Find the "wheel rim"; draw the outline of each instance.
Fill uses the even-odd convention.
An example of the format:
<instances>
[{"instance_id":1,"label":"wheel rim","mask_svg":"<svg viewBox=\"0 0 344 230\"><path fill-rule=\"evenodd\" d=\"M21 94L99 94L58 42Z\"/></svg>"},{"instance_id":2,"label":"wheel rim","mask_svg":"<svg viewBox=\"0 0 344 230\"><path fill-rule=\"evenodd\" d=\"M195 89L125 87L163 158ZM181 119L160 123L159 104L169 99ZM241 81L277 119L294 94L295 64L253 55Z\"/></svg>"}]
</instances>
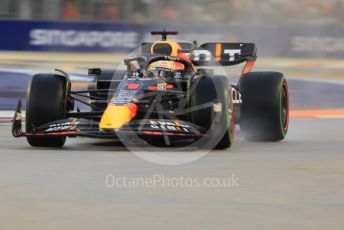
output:
<instances>
[{"instance_id":1,"label":"wheel rim","mask_svg":"<svg viewBox=\"0 0 344 230\"><path fill-rule=\"evenodd\" d=\"M286 83L284 80L282 88L282 97L281 114L281 119L283 127L283 129L285 132L288 128L289 120L289 105L288 92L288 88Z\"/></svg>"}]
</instances>

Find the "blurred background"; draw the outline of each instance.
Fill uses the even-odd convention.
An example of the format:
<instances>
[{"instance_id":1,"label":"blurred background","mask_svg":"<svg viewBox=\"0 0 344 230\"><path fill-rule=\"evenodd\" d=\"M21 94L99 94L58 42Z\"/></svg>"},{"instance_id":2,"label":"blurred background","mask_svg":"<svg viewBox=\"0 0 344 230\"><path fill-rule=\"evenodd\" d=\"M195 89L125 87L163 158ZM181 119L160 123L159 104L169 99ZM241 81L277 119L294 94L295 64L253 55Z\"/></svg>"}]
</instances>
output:
<instances>
[{"instance_id":1,"label":"blurred background","mask_svg":"<svg viewBox=\"0 0 344 230\"><path fill-rule=\"evenodd\" d=\"M115 68L127 54L138 48L141 42L154 39L149 33L152 30L180 30L179 39L191 41L195 40L200 44L207 42L255 42L258 48L258 59L255 70L272 70L284 72L292 85L291 89L300 93L292 93L294 108L318 108L337 107L344 108L344 101L338 96L344 77L344 0L186 0L38 0L0 0L0 7L0 109L14 109L17 98L25 97L26 86L33 73L51 71L57 67L72 74L75 83L73 87L82 86L90 80L87 76L87 67ZM325 87L313 82L326 82L336 89ZM308 94L310 90L315 94ZM229 74L234 74L229 70Z\"/></svg>"},{"instance_id":2,"label":"blurred background","mask_svg":"<svg viewBox=\"0 0 344 230\"><path fill-rule=\"evenodd\" d=\"M196 40L200 42L215 41L239 41L254 42L258 44L260 56L336 58L344 58L344 40L343 36L344 26L344 0L267 0L263 1L255 0L147 0L1 0L0 5L0 25L2 29L2 35L0 39L0 50L33 51L101 52L124 53L131 51L139 45L142 40L151 39L147 34L151 29L176 29L182 32L180 38Z\"/></svg>"},{"instance_id":3,"label":"blurred background","mask_svg":"<svg viewBox=\"0 0 344 230\"><path fill-rule=\"evenodd\" d=\"M214 23L222 25L248 25L299 26L334 26L343 27L344 15L343 16L344 4L342 0L231 0L139 0L2 0L0 3L0 18L5 19L40 20L62 20L92 22L114 22L143 24L147 23L186 24L212 24Z\"/></svg>"}]
</instances>

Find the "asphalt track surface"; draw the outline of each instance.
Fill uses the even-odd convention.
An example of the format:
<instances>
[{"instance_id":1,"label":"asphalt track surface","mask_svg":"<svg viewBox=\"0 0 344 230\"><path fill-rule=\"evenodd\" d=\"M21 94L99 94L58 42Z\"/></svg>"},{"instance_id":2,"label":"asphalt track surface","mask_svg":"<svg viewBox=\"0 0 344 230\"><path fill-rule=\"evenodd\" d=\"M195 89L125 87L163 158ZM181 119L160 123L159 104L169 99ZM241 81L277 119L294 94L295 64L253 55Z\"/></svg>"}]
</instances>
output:
<instances>
[{"instance_id":1,"label":"asphalt track surface","mask_svg":"<svg viewBox=\"0 0 344 230\"><path fill-rule=\"evenodd\" d=\"M173 166L161 166L144 161L117 144L87 139L70 139L63 150L29 147L24 139L13 139L10 135L9 126L0 126L0 229L313 229L342 229L344 208L344 157L343 153L344 119L303 119L298 118L291 121L290 131L286 140L279 143L257 143L244 141L238 136L231 150L211 152L199 160L185 165ZM155 187L124 187L123 183L117 186L105 181L109 174L118 178L142 178L167 177L166 181L173 178L213 178L234 177L238 180L229 186L220 188L215 186L205 187L187 187L180 184L175 187L159 184Z\"/></svg>"},{"instance_id":2,"label":"asphalt track surface","mask_svg":"<svg viewBox=\"0 0 344 230\"><path fill-rule=\"evenodd\" d=\"M24 139L15 139L10 135L10 125L0 125L0 229L74 229L234 229L343 229L344 197L344 118L343 107L343 84L295 79L289 79L293 109L315 109L306 111L293 111L287 140L277 143L264 143L244 141L238 132L235 142L231 149L223 151L212 151L200 159L188 164L172 166L157 165L146 161L138 157L118 143L101 140L87 139L69 139L64 149L31 148ZM207 178L217 179L232 178L232 182L228 187L214 185L200 186L196 183L185 183L185 180L203 180ZM111 184L111 178L122 178L138 180L139 184ZM6 98L5 103L14 106L7 99L22 92L22 89L12 89L13 95L1 91ZM160 180L154 185L150 184L149 179ZM142 186L141 179L146 179L146 184ZM160 182L163 177L165 184Z\"/></svg>"}]
</instances>

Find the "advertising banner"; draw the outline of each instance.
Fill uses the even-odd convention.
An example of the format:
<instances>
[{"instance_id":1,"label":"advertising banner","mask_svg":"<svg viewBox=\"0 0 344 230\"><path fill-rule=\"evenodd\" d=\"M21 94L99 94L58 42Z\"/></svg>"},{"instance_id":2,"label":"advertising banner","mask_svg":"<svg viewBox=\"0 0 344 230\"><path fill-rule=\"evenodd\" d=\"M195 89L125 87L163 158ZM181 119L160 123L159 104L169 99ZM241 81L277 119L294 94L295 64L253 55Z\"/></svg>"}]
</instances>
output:
<instances>
[{"instance_id":1,"label":"advertising banner","mask_svg":"<svg viewBox=\"0 0 344 230\"><path fill-rule=\"evenodd\" d=\"M234 26L229 27L225 26L169 26L147 25L101 23L67 22L41 21L30 21L0 20L1 33L0 40L0 50L23 51L43 51L66 52L130 52L137 48L141 42L154 39L148 34L152 30L161 30L163 29L180 31L179 39L191 41L195 40L200 44L208 42L253 42L257 44L259 56L263 56L328 58L344 58L344 28L305 27L256 27Z\"/></svg>"}]
</instances>

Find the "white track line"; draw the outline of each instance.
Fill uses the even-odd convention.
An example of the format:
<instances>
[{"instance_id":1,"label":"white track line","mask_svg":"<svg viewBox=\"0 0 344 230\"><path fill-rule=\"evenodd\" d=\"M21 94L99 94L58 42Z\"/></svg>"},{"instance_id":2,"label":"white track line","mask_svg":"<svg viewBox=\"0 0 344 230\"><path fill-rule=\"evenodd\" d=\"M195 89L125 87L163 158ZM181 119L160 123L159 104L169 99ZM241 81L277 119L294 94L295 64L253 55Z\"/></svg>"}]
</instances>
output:
<instances>
[{"instance_id":1,"label":"white track line","mask_svg":"<svg viewBox=\"0 0 344 230\"><path fill-rule=\"evenodd\" d=\"M14 116L15 110L5 111L7 110L0 110L0 118L10 118ZM25 111L22 113L25 114Z\"/></svg>"},{"instance_id":2,"label":"white track line","mask_svg":"<svg viewBox=\"0 0 344 230\"><path fill-rule=\"evenodd\" d=\"M339 85L344 85L344 80L327 79L323 79L311 78L308 79L308 78L289 77L287 77L287 82L288 80L299 81L312 82L319 83L323 83Z\"/></svg>"},{"instance_id":3,"label":"white track line","mask_svg":"<svg viewBox=\"0 0 344 230\"><path fill-rule=\"evenodd\" d=\"M331 119L344 119L344 116L336 115L318 115L320 116L316 116L316 118Z\"/></svg>"},{"instance_id":4,"label":"white track line","mask_svg":"<svg viewBox=\"0 0 344 230\"><path fill-rule=\"evenodd\" d=\"M58 72L50 71L30 70L28 69L14 69L8 68L10 69L4 68L0 68L0 72L3 71L3 72L18 73L24 74L31 75L37 74L43 72L56 74ZM77 81L88 82L92 81L92 79L91 77L87 77L87 73L85 72L81 72L83 73L71 73L70 76L72 81Z\"/></svg>"}]
</instances>

